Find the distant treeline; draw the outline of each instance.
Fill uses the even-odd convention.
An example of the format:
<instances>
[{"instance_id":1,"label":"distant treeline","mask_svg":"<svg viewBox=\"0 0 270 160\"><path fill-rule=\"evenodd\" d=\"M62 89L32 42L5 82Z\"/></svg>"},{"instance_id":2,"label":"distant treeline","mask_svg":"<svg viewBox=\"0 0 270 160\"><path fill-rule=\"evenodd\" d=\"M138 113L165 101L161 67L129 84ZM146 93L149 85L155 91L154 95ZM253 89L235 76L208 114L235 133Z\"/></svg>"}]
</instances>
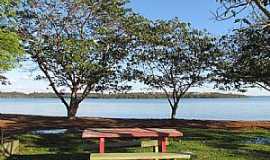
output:
<instances>
[{"instance_id":1,"label":"distant treeline","mask_svg":"<svg viewBox=\"0 0 270 160\"><path fill-rule=\"evenodd\" d=\"M156 99L161 98L167 98L165 94L164 93L156 92L138 92L136 93L108 93L104 94L98 93L93 93L89 94L88 98L120 98L139 99L148 99L152 98ZM0 98L57 98L55 94L53 93L35 93L37 92L26 94L27 93L15 92L0 92ZM238 98L245 97L247 96L236 94L227 94L212 92L207 93L189 92L183 97L188 98ZM67 93L65 97L68 98L69 96Z\"/></svg>"}]
</instances>

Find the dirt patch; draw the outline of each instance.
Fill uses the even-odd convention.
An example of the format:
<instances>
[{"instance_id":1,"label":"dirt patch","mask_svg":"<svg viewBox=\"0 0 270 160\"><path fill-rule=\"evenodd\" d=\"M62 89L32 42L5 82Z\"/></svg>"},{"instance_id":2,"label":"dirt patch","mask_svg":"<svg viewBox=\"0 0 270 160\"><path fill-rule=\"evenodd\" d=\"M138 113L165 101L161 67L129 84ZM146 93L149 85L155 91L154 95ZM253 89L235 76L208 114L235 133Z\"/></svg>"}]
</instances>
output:
<instances>
[{"instance_id":1,"label":"dirt patch","mask_svg":"<svg viewBox=\"0 0 270 160\"><path fill-rule=\"evenodd\" d=\"M171 128L181 128L185 127L194 128L217 129L236 129L253 128L257 128L270 129L270 121L224 121L202 120L191 120L179 119L175 120L163 119L124 119L102 118L97 118L81 117L74 120L69 120L64 117L56 117L38 116L24 115L4 114L0 114L0 128L5 130L14 131L26 131L39 129L68 128L79 128L77 129L93 128L97 127L98 128L129 127L148 127Z\"/></svg>"}]
</instances>

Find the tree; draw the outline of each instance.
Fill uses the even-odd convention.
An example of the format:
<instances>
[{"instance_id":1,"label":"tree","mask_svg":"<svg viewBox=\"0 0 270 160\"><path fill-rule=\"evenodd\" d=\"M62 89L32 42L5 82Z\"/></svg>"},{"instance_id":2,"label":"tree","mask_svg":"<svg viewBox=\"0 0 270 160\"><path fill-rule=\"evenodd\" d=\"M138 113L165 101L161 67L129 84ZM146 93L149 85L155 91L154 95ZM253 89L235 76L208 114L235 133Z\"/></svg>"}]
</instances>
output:
<instances>
[{"instance_id":1,"label":"tree","mask_svg":"<svg viewBox=\"0 0 270 160\"><path fill-rule=\"evenodd\" d=\"M222 6L218 8L215 14L217 20L223 20L227 19L234 18L238 15L246 15L248 16L242 18L234 20L237 22L243 22L249 25L259 25L265 27L270 27L270 9L269 11L270 4L270 0L215 0L218 2L222 4ZM251 19L254 23L250 22Z\"/></svg>"},{"instance_id":2,"label":"tree","mask_svg":"<svg viewBox=\"0 0 270 160\"><path fill-rule=\"evenodd\" d=\"M18 57L22 56L23 52L23 51L20 44L20 39L18 35L16 33L13 25L7 25L7 23L5 23L13 18L12 9L14 5L15 1L5 0L0 2L0 53L0 73L2 73L11 69L16 66L15 65ZM0 83L5 84L7 83L7 78L1 75L0 76Z\"/></svg>"},{"instance_id":3,"label":"tree","mask_svg":"<svg viewBox=\"0 0 270 160\"><path fill-rule=\"evenodd\" d=\"M223 54L222 58L219 61L215 74L217 75L216 80L217 84L221 87L227 89L231 89L231 85L232 87L244 92L246 87L254 87L258 86L270 91L270 32L270 28L250 27L239 30L236 30L234 34L223 37L220 41L220 49Z\"/></svg>"},{"instance_id":4,"label":"tree","mask_svg":"<svg viewBox=\"0 0 270 160\"><path fill-rule=\"evenodd\" d=\"M131 64L134 69L134 77L145 84L162 91L166 94L172 111L171 114L171 119L175 119L177 109L179 108L179 103L181 99L190 88L193 87L202 85L208 78L210 74L211 64L214 59L215 51L214 39L205 32L193 29L187 24L179 21L178 19L167 21L159 21L146 24L140 28L142 32L138 32L138 36L140 40L138 47L131 59Z\"/></svg>"},{"instance_id":5,"label":"tree","mask_svg":"<svg viewBox=\"0 0 270 160\"><path fill-rule=\"evenodd\" d=\"M74 119L80 104L87 96L92 91L103 91L107 89L123 89L126 87L120 85L121 71L124 66L124 59L128 54L129 33L125 32L125 27L124 23L129 12L124 8L125 4L124 0L54 0L50 1L42 0L24 0L21 5L18 16L20 31L24 38L24 45L27 51L43 73L43 75L38 76L38 80L44 78L48 80L51 88L65 106L67 110L67 115L69 119ZM69 92L69 99L65 99L64 92Z\"/></svg>"},{"instance_id":6,"label":"tree","mask_svg":"<svg viewBox=\"0 0 270 160\"><path fill-rule=\"evenodd\" d=\"M270 0L216 0L223 5L216 11L216 18L219 20L234 18L238 15L243 17L234 21L237 22L243 22L248 25L239 29L236 29L232 35L223 36L220 40L220 50L224 53L217 66L215 82L217 82L217 86L223 89L228 89L235 88L241 91L245 91L247 87L255 87L259 86L269 91L269 65L270 63L269 58L270 26Z\"/></svg>"}]
</instances>

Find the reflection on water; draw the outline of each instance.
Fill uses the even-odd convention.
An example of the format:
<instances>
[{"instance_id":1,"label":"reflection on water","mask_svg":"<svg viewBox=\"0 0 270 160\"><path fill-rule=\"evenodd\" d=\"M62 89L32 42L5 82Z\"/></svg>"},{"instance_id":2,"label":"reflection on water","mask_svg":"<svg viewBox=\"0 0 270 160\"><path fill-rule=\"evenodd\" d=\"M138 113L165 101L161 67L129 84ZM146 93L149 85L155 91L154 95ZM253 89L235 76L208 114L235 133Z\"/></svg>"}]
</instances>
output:
<instances>
[{"instance_id":1,"label":"reflection on water","mask_svg":"<svg viewBox=\"0 0 270 160\"><path fill-rule=\"evenodd\" d=\"M75 128L63 129L57 128L59 129L47 129L35 130L31 131L32 134L39 135L59 135L67 133L81 133L82 131L81 129Z\"/></svg>"},{"instance_id":2,"label":"reflection on water","mask_svg":"<svg viewBox=\"0 0 270 160\"><path fill-rule=\"evenodd\" d=\"M62 134L66 133L67 129L49 129L47 130L38 130L32 131L32 134L40 135L49 134Z\"/></svg>"},{"instance_id":3,"label":"reflection on water","mask_svg":"<svg viewBox=\"0 0 270 160\"><path fill-rule=\"evenodd\" d=\"M247 144L260 144L269 145L270 143L270 138L268 137L269 138L265 137L256 137L252 139L245 142Z\"/></svg>"},{"instance_id":4,"label":"reflection on water","mask_svg":"<svg viewBox=\"0 0 270 160\"><path fill-rule=\"evenodd\" d=\"M230 120L270 120L270 97L252 97L250 98L207 98L209 99L197 98L183 99L177 113L177 118L194 119ZM81 105L78 111L78 116L102 117L119 118L169 118L171 110L166 99L86 99ZM58 99L50 98L46 99L0 99L0 113L23 114L41 115L50 116L66 116L66 111L64 106Z\"/></svg>"}]
</instances>

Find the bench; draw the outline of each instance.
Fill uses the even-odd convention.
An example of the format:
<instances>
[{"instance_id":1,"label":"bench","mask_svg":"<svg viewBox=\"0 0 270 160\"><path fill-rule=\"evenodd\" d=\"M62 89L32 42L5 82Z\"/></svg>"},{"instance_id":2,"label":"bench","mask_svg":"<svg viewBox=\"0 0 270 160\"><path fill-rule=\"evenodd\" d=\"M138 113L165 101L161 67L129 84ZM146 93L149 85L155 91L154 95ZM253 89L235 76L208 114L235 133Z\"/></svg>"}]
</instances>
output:
<instances>
[{"instance_id":1,"label":"bench","mask_svg":"<svg viewBox=\"0 0 270 160\"><path fill-rule=\"evenodd\" d=\"M158 151L159 153L159 144L158 140L142 140L140 143L140 145L142 148L153 147L153 151L157 153ZM165 145L168 145L169 143L167 139Z\"/></svg>"},{"instance_id":2,"label":"bench","mask_svg":"<svg viewBox=\"0 0 270 160\"><path fill-rule=\"evenodd\" d=\"M90 160L139 160L156 159L175 159L173 160L180 159L190 159L190 155L177 153L94 153L90 155Z\"/></svg>"},{"instance_id":3,"label":"bench","mask_svg":"<svg viewBox=\"0 0 270 160\"><path fill-rule=\"evenodd\" d=\"M0 141L0 154L2 154L4 156L8 157L14 154L18 154L19 152L19 140L13 140L9 138L4 136L4 131L1 127L0 129L1 134Z\"/></svg>"},{"instance_id":4,"label":"bench","mask_svg":"<svg viewBox=\"0 0 270 160\"><path fill-rule=\"evenodd\" d=\"M1 153L5 156L8 156L19 153L19 140L11 140L3 142L3 144L0 144L0 155Z\"/></svg>"},{"instance_id":5,"label":"bench","mask_svg":"<svg viewBox=\"0 0 270 160\"><path fill-rule=\"evenodd\" d=\"M190 155L185 154L171 153L166 153L168 142L168 138L180 138L183 134L183 133L175 129L150 128L90 128L84 130L82 134L82 139L99 139L99 153L90 154L90 160L138 160L138 159L142 160L153 159L157 160L160 159L189 159ZM105 153L105 139L152 139L152 141L146 141L141 143L141 147L154 147L154 153ZM159 153L159 148L162 153Z\"/></svg>"}]
</instances>

